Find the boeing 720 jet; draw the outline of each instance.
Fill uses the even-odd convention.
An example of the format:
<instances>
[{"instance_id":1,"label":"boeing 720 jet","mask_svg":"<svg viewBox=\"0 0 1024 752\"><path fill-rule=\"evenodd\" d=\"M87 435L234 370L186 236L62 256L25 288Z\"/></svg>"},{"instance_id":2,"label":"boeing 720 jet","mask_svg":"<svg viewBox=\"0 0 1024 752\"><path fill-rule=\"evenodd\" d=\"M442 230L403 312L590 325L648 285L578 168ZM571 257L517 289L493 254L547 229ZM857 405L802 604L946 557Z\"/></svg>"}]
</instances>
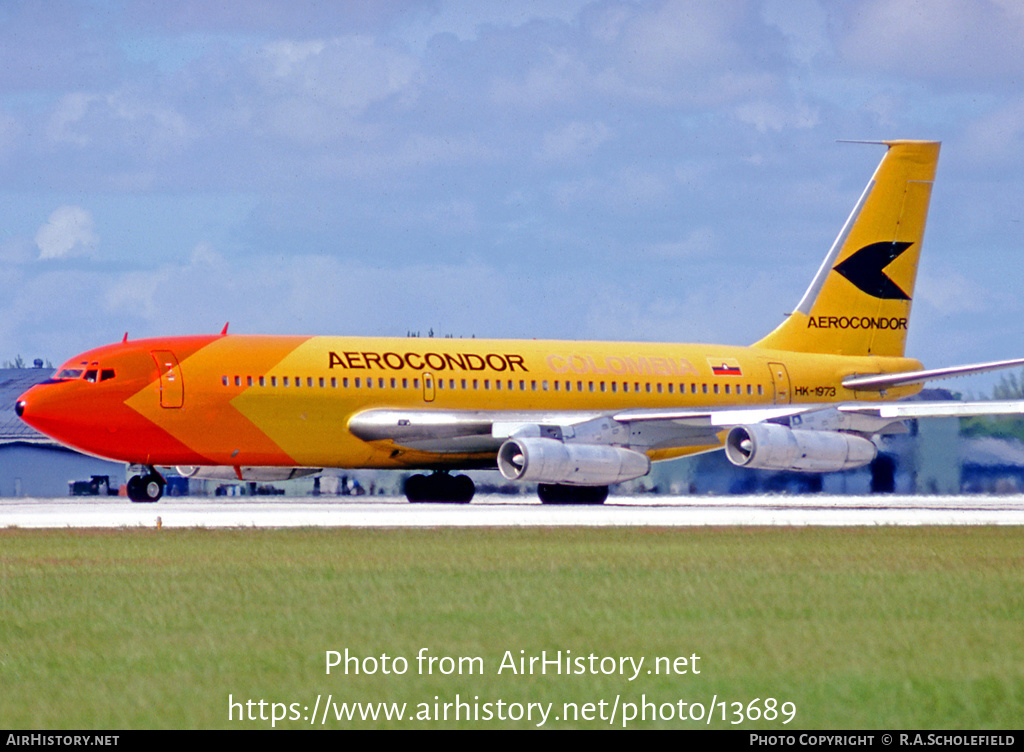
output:
<instances>
[{"instance_id":1,"label":"boeing 720 jet","mask_svg":"<svg viewBox=\"0 0 1024 752\"><path fill-rule=\"evenodd\" d=\"M1024 402L900 402L929 380L1020 365L1024 359L928 370L904 353L915 280L939 149L934 141L888 141L886 153L799 304L776 329L751 346L626 342L267 336L215 335L122 341L75 356L18 400L15 410L32 427L77 450L135 465L126 490L133 501L157 501L166 483L158 468L175 467L182 476L247 480L285 479L333 468L423 469L405 482L409 501L470 501L475 484L457 469L495 468L508 480L537 483L541 500L550 503L602 503L610 485L647 475L653 462L723 448L730 462L747 468L825 472L861 467L876 458L878 436L905 431L904 419L1024 412Z\"/></svg>"}]
</instances>

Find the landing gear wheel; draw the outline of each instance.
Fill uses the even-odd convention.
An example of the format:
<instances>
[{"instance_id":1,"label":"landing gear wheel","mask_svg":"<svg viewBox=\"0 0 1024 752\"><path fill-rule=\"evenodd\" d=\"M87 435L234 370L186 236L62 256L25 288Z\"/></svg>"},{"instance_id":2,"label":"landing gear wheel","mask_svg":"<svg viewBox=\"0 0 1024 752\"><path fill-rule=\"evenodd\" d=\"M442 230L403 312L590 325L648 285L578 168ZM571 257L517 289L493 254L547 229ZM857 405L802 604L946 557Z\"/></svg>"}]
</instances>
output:
<instances>
[{"instance_id":1,"label":"landing gear wheel","mask_svg":"<svg viewBox=\"0 0 1024 752\"><path fill-rule=\"evenodd\" d=\"M603 504L608 496L609 486L574 486L559 484L539 484L538 489L538 496L543 504L579 504L594 505Z\"/></svg>"},{"instance_id":2,"label":"landing gear wheel","mask_svg":"<svg viewBox=\"0 0 1024 752\"><path fill-rule=\"evenodd\" d=\"M475 485L469 477L464 475L452 476L442 472L437 472L429 476L419 475L412 476L406 480L403 490L409 502L414 503L469 503L475 492Z\"/></svg>"},{"instance_id":3,"label":"landing gear wheel","mask_svg":"<svg viewBox=\"0 0 1024 752\"><path fill-rule=\"evenodd\" d=\"M137 475L130 478L127 483L127 494L132 502L149 503L158 501L162 496L165 484L164 479L154 471L143 476Z\"/></svg>"}]
</instances>

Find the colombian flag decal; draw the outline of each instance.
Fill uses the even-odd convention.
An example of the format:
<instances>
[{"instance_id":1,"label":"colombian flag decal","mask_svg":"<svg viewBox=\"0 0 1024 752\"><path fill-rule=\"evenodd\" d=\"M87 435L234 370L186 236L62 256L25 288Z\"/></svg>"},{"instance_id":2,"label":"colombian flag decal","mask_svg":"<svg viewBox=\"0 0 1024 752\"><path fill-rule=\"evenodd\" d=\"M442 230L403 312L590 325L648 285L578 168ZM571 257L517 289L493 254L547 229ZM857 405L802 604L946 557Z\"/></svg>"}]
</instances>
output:
<instances>
[{"instance_id":1,"label":"colombian flag decal","mask_svg":"<svg viewBox=\"0 0 1024 752\"><path fill-rule=\"evenodd\" d=\"M718 359L707 358L707 360L712 369L713 375L718 376L732 376L741 377L743 374L738 360L730 358Z\"/></svg>"}]
</instances>

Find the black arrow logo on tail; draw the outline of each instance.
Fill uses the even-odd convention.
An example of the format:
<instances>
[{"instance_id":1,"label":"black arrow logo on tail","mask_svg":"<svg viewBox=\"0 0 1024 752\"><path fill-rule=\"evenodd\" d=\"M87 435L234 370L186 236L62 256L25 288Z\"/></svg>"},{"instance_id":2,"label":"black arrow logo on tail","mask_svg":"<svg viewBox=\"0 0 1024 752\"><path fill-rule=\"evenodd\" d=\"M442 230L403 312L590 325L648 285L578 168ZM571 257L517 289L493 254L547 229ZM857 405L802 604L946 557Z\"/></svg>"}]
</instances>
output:
<instances>
[{"instance_id":1,"label":"black arrow logo on tail","mask_svg":"<svg viewBox=\"0 0 1024 752\"><path fill-rule=\"evenodd\" d=\"M909 296L886 275L883 270L911 246L912 242L897 242L878 242L863 247L833 268L863 292L876 298L894 300L910 300Z\"/></svg>"}]
</instances>

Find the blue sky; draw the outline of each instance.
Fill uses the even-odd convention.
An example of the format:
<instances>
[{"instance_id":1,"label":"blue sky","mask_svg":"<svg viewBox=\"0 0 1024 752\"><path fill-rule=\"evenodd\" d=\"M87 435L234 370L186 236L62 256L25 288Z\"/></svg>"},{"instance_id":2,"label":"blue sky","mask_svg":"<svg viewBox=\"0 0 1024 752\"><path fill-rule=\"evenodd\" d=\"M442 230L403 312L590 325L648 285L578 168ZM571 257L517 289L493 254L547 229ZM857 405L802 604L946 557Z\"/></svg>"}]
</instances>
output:
<instances>
[{"instance_id":1,"label":"blue sky","mask_svg":"<svg viewBox=\"0 0 1024 752\"><path fill-rule=\"evenodd\" d=\"M880 158L882 147L835 143L839 139L927 138L944 141L910 328L909 352L931 366L1024 356L1021 259L1024 246L1024 7L1011 0L678 2L300 2L292 1L57 2L0 4L0 359L45 357L56 363L81 350L121 338L218 331L229 320L232 332L398 335L414 330L467 336L749 343L771 330L798 300Z\"/></svg>"}]
</instances>

